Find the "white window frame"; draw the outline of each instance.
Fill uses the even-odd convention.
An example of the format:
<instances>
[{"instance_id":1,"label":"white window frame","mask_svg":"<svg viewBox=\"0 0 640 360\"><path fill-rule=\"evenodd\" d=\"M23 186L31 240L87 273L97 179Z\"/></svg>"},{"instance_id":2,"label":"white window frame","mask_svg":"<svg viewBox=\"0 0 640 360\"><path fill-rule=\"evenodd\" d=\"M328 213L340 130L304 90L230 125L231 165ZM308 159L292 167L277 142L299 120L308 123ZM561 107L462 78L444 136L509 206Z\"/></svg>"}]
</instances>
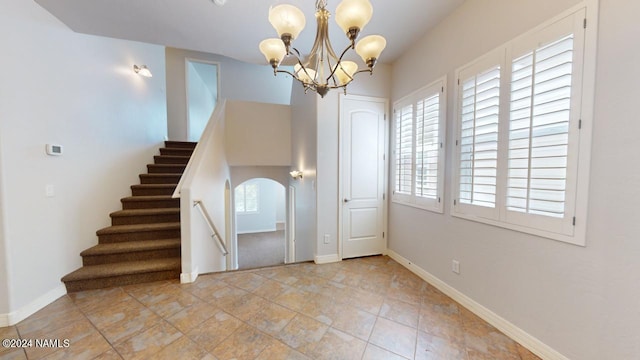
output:
<instances>
[{"instance_id":1,"label":"white window frame","mask_svg":"<svg viewBox=\"0 0 640 360\"><path fill-rule=\"evenodd\" d=\"M394 113L392 131L392 170L391 172L393 188L392 193L392 202L438 213L444 213L444 186L445 164L445 152L446 146L445 142L446 126L446 90L447 78L444 76L424 87L417 90L397 101L393 105ZM438 169L437 176L437 195L435 199L419 196L416 193L416 186L417 116L416 106L418 102L428 99L437 95L439 102L438 110L439 112L438 119L438 135L439 145L437 165ZM395 192L397 178L396 145L396 125L398 120L396 117L397 112L408 106L412 106L412 141L411 170L411 194Z\"/></svg>"},{"instance_id":2,"label":"white window frame","mask_svg":"<svg viewBox=\"0 0 640 360\"><path fill-rule=\"evenodd\" d=\"M244 182L236 187L234 191L234 206L237 214L243 215L256 214L260 213L260 187L258 183L254 182ZM247 211L246 200L246 190L247 186L255 186L256 190L256 210L251 210ZM237 190L242 187L243 189L243 193L244 199L237 199ZM237 201L242 201L244 204L244 211L239 210L237 206Z\"/></svg>"},{"instance_id":3,"label":"white window frame","mask_svg":"<svg viewBox=\"0 0 640 360\"><path fill-rule=\"evenodd\" d=\"M452 193L453 205L450 212L453 216L582 246L586 246L586 225L588 198L593 112L593 102L595 91L595 74L597 31L597 0L588 0L583 3L575 6L526 33L505 44L475 61L456 70L456 80L470 70L481 71L483 66L498 61L501 65L499 151L496 208L492 211L462 204L458 200L460 192L460 147L456 145L452 161L454 165ZM567 200L564 223L560 226L551 225L541 216L526 214L516 214L506 210L506 200L508 148L511 72L512 61L523 53L517 49L523 44L537 38L544 37L544 33L556 24L570 17L578 25L585 24L586 28L576 35L578 46L583 45L580 71L573 73L572 79L583 82L577 86L572 80L572 92L576 91L577 104L572 93L572 113L577 112L579 116L571 120L569 156L573 157L575 169L567 169ZM460 106L461 86L455 86L455 121L454 138L459 140L461 135Z\"/></svg>"}]
</instances>

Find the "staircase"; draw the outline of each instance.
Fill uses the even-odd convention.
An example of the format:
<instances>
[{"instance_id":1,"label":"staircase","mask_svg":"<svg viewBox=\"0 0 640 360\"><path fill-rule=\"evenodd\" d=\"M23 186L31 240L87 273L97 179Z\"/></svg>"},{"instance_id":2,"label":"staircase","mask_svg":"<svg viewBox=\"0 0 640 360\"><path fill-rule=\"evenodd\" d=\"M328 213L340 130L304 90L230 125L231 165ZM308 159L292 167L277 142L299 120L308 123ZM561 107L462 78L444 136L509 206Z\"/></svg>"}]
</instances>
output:
<instances>
[{"instance_id":1,"label":"staircase","mask_svg":"<svg viewBox=\"0 0 640 360\"><path fill-rule=\"evenodd\" d=\"M110 214L112 226L97 231L98 244L82 252L83 267L63 277L68 292L72 292L116 286L178 278L181 270L180 209L180 199L170 198L197 143L187 142L165 141L165 147L160 149L160 155L154 156L154 164L147 165L148 173L139 175L141 184L131 186L132 196L121 199L123 209Z\"/></svg>"}]
</instances>

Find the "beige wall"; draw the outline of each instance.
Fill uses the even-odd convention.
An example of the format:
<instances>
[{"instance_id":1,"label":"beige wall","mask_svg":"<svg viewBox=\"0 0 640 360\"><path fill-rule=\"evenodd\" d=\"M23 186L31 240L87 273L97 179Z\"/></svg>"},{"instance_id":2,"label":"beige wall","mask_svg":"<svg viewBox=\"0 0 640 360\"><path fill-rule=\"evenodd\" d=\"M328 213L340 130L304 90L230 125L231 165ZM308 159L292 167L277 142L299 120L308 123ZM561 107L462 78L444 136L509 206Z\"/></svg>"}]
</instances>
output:
<instances>
[{"instance_id":1,"label":"beige wall","mask_svg":"<svg viewBox=\"0 0 640 360\"><path fill-rule=\"evenodd\" d=\"M441 215L396 204L390 205L390 248L451 286L571 359L634 359L640 352L640 312L638 308L640 273L640 224L637 220L637 205L640 201L640 168L631 165L639 152L637 110L640 49L637 45L639 2L627 0L600 0L600 12L591 169L586 247L580 247L450 216L450 196L445 197L445 213ZM397 99L445 74L449 80L449 99L453 99L453 74L455 69L576 4L577 0L491 0L467 0L462 6L429 33L393 65L393 100ZM453 102L449 101L447 123L447 151L446 194L451 194L453 161L452 156ZM450 271L452 258L461 261L461 275L455 275Z\"/></svg>"},{"instance_id":2,"label":"beige wall","mask_svg":"<svg viewBox=\"0 0 640 360\"><path fill-rule=\"evenodd\" d=\"M227 159L230 166L289 166L291 162L291 106L241 101L228 101L226 109L226 145Z\"/></svg>"}]
</instances>

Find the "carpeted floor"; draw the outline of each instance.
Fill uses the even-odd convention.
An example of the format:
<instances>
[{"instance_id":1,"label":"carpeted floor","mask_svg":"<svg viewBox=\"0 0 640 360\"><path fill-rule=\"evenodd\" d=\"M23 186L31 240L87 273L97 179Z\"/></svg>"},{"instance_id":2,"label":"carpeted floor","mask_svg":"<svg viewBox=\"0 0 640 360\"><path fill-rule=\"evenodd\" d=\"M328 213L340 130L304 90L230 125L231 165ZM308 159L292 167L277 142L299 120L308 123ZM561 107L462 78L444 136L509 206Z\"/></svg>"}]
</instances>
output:
<instances>
[{"instance_id":1,"label":"carpeted floor","mask_svg":"<svg viewBox=\"0 0 640 360\"><path fill-rule=\"evenodd\" d=\"M285 237L284 230L260 233L242 234L238 234L238 261L239 269L250 269L276 265L284 264L285 252Z\"/></svg>"}]
</instances>

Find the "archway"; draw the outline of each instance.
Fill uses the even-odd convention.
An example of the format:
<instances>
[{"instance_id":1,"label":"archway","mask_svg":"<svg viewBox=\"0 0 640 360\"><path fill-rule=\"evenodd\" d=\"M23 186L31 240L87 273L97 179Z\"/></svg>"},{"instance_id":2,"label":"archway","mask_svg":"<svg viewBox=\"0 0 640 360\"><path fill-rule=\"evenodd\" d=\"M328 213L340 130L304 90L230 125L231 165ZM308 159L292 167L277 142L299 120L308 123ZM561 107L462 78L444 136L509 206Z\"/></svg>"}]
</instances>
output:
<instances>
[{"instance_id":1,"label":"archway","mask_svg":"<svg viewBox=\"0 0 640 360\"><path fill-rule=\"evenodd\" d=\"M286 234L286 199L285 186L273 180L264 178L253 178L242 183L234 188L234 209L236 230L238 269L249 269L277 265L285 263Z\"/></svg>"}]
</instances>

